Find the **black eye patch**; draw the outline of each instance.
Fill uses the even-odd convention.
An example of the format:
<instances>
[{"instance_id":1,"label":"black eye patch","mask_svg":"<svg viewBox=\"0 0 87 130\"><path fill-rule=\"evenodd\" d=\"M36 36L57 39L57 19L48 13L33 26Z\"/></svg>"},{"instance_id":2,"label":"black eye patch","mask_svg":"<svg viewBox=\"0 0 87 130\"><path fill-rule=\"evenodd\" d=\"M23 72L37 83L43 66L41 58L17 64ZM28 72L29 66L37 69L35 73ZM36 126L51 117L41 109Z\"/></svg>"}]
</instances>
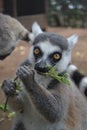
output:
<instances>
[{"instance_id":1,"label":"black eye patch","mask_svg":"<svg viewBox=\"0 0 87 130\"><path fill-rule=\"evenodd\" d=\"M40 58L43 54L43 53L39 47L34 47L33 53L35 58L36 59Z\"/></svg>"},{"instance_id":2,"label":"black eye patch","mask_svg":"<svg viewBox=\"0 0 87 130\"><path fill-rule=\"evenodd\" d=\"M49 58L50 58L52 63L54 63L58 62L61 58L62 54L59 52L56 52L52 53L50 56L49 54Z\"/></svg>"}]
</instances>

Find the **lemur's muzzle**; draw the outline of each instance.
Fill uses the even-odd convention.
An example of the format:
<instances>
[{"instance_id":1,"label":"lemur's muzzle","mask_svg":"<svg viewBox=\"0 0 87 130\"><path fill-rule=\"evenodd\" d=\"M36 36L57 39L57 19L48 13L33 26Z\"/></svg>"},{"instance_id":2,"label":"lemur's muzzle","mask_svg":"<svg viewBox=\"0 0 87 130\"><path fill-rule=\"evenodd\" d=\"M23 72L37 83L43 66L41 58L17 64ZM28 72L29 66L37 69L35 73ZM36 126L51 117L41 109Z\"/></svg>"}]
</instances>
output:
<instances>
[{"instance_id":1,"label":"lemur's muzzle","mask_svg":"<svg viewBox=\"0 0 87 130\"><path fill-rule=\"evenodd\" d=\"M46 65L48 64L44 61L41 61L35 64L35 70L40 73L45 73L49 71L51 69Z\"/></svg>"}]
</instances>

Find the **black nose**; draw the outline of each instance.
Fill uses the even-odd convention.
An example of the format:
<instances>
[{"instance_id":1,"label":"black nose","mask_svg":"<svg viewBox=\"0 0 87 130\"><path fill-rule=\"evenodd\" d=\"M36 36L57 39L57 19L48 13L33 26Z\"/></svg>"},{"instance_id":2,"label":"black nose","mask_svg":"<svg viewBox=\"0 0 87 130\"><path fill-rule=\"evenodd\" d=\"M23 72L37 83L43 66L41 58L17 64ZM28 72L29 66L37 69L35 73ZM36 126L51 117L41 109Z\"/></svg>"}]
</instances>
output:
<instances>
[{"instance_id":1,"label":"black nose","mask_svg":"<svg viewBox=\"0 0 87 130\"><path fill-rule=\"evenodd\" d=\"M49 71L49 69L50 68L46 67L46 63L42 62L38 63L35 65L35 69L38 73L39 72L45 73Z\"/></svg>"}]
</instances>

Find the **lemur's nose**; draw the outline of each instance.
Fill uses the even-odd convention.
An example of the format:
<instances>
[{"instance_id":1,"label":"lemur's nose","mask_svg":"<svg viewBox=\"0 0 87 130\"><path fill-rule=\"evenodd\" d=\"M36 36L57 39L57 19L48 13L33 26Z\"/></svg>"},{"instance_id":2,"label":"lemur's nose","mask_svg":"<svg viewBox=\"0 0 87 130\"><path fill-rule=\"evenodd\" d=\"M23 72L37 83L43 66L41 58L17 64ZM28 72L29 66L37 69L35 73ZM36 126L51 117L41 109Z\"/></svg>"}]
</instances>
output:
<instances>
[{"instance_id":1,"label":"lemur's nose","mask_svg":"<svg viewBox=\"0 0 87 130\"><path fill-rule=\"evenodd\" d=\"M35 70L39 72L45 73L49 71L49 69L46 65L46 62L42 61L35 64Z\"/></svg>"}]
</instances>

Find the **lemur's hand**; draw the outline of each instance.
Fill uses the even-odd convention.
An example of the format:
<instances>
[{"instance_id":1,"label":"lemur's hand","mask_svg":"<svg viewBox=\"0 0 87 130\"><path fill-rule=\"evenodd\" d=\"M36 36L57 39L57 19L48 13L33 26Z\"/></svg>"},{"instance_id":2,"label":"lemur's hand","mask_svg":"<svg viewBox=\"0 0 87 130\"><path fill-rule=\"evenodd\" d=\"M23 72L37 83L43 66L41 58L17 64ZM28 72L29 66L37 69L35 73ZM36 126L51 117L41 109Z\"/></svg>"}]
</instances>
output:
<instances>
[{"instance_id":1,"label":"lemur's hand","mask_svg":"<svg viewBox=\"0 0 87 130\"><path fill-rule=\"evenodd\" d=\"M16 90L15 83L11 80L7 79L9 80L4 80L2 84L2 88L5 94L5 95L10 96L14 96L16 94Z\"/></svg>"},{"instance_id":2,"label":"lemur's hand","mask_svg":"<svg viewBox=\"0 0 87 130\"><path fill-rule=\"evenodd\" d=\"M21 66L17 71L16 75L20 78L25 86L31 86L31 84L34 80L34 72L30 67L26 66Z\"/></svg>"}]
</instances>

